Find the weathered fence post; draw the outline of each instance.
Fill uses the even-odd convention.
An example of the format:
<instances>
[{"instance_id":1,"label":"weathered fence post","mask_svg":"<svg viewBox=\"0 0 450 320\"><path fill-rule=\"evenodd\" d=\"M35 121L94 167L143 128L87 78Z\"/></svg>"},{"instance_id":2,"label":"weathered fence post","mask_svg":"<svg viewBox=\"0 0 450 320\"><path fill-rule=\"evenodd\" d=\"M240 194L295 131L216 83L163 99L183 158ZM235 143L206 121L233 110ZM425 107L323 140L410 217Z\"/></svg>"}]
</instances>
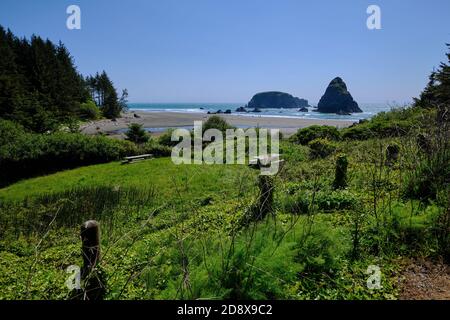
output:
<instances>
[{"instance_id":1,"label":"weathered fence post","mask_svg":"<svg viewBox=\"0 0 450 320\"><path fill-rule=\"evenodd\" d=\"M263 175L258 176L258 183L260 192L259 197L258 206L259 211L257 216L257 220L263 220L267 215L273 211L273 205L274 185L274 181L271 176Z\"/></svg>"},{"instance_id":2,"label":"weathered fence post","mask_svg":"<svg viewBox=\"0 0 450 320\"><path fill-rule=\"evenodd\" d=\"M80 233L82 242L82 246L83 266L81 270L81 278L84 283L84 292L83 299L88 300L99 300L103 298L105 291L105 286L101 272L97 267L100 259L100 227L98 222L94 220L88 220L82 224Z\"/></svg>"},{"instance_id":3,"label":"weathered fence post","mask_svg":"<svg viewBox=\"0 0 450 320\"><path fill-rule=\"evenodd\" d=\"M386 151L386 159L385 163L387 166L391 166L392 165L397 161L399 156L400 148L397 144L391 144L387 146Z\"/></svg>"},{"instance_id":4,"label":"weathered fence post","mask_svg":"<svg viewBox=\"0 0 450 320\"><path fill-rule=\"evenodd\" d=\"M339 155L336 161L335 170L335 178L333 182L333 188L336 189L343 189L348 186L347 185L348 181L347 180L347 171L348 163L347 156L344 154L340 154L342 155Z\"/></svg>"}]
</instances>

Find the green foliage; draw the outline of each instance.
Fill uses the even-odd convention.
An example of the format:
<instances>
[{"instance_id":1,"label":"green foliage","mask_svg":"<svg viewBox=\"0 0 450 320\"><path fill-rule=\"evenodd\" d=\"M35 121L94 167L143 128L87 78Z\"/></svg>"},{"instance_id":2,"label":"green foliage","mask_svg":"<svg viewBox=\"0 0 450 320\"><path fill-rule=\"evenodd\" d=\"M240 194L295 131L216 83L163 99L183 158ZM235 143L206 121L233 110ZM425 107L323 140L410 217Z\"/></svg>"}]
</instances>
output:
<instances>
[{"instance_id":1,"label":"green foliage","mask_svg":"<svg viewBox=\"0 0 450 320\"><path fill-rule=\"evenodd\" d=\"M209 129L216 129L222 132L224 134L227 129L231 129L235 127L230 125L222 118L218 116L210 116L203 124L203 132L204 132Z\"/></svg>"},{"instance_id":2,"label":"green foliage","mask_svg":"<svg viewBox=\"0 0 450 320\"><path fill-rule=\"evenodd\" d=\"M400 150L400 146L397 144L393 143L393 144L388 145L386 149L386 163L387 165L391 165L397 161L398 159Z\"/></svg>"},{"instance_id":3,"label":"green foliage","mask_svg":"<svg viewBox=\"0 0 450 320\"><path fill-rule=\"evenodd\" d=\"M306 214L309 212L310 206L310 201L306 194L302 193L296 193L292 195L284 195L281 200L281 208L282 212L286 213L295 214Z\"/></svg>"},{"instance_id":4,"label":"green foliage","mask_svg":"<svg viewBox=\"0 0 450 320\"><path fill-rule=\"evenodd\" d=\"M91 76L87 77L85 81L92 98L100 109L105 117L111 119L115 118L120 117L121 112L125 110L127 106L126 104L128 95L128 92L125 88L120 99L116 90L113 83L105 71L100 74L97 72L95 76Z\"/></svg>"},{"instance_id":5,"label":"green foliage","mask_svg":"<svg viewBox=\"0 0 450 320\"><path fill-rule=\"evenodd\" d=\"M148 142L150 138L147 132L143 129L142 125L134 123L130 125L129 125L127 133L126 131L127 140L128 140L133 142L137 144L140 144Z\"/></svg>"},{"instance_id":6,"label":"green foliage","mask_svg":"<svg viewBox=\"0 0 450 320\"><path fill-rule=\"evenodd\" d=\"M356 209L357 205L359 204L358 197L352 193L346 190L337 190L329 192L319 192L315 198L315 203L320 210L330 211L331 210L347 210Z\"/></svg>"},{"instance_id":7,"label":"green foliage","mask_svg":"<svg viewBox=\"0 0 450 320\"><path fill-rule=\"evenodd\" d=\"M333 188L336 189L342 189L346 187L347 187L348 183L347 178L347 171L348 163L347 156L343 154L342 154L337 157L336 161L335 174L335 178L333 182Z\"/></svg>"},{"instance_id":8,"label":"green foliage","mask_svg":"<svg viewBox=\"0 0 450 320\"><path fill-rule=\"evenodd\" d=\"M280 201L281 209L283 213L300 214L307 214L317 210L326 212L340 210L354 210L360 202L357 196L347 190L325 191L321 191L314 193L310 191L301 190L303 191L297 191L292 194L282 194Z\"/></svg>"},{"instance_id":9,"label":"green foliage","mask_svg":"<svg viewBox=\"0 0 450 320\"><path fill-rule=\"evenodd\" d=\"M296 252L295 243L291 237L288 241L278 242L284 234L282 229L270 223L265 223L244 231L239 237L219 240L223 235L216 237L209 237L203 242L189 243L188 247L193 248L185 258L189 263L189 287L179 287L183 280L182 275L170 280L161 296L163 298L177 297L183 299L197 299L201 298L218 299L282 299L288 297L288 292L285 288L286 283L294 282L300 267L294 263ZM204 255L200 256L194 253L204 251ZM165 258L173 261L175 257Z\"/></svg>"},{"instance_id":10,"label":"green foliage","mask_svg":"<svg viewBox=\"0 0 450 320\"><path fill-rule=\"evenodd\" d=\"M446 53L447 61L440 64L439 68L431 73L429 77L429 81L426 87L420 95L419 99L415 99L415 104L422 108L428 108L447 109L447 121L448 119L448 104L450 100L450 50ZM447 44L448 49L450 49L450 44Z\"/></svg>"},{"instance_id":11,"label":"green foliage","mask_svg":"<svg viewBox=\"0 0 450 320\"><path fill-rule=\"evenodd\" d=\"M151 139L148 142L141 146L141 148L145 154L152 154L156 157L167 157L171 156L172 151L171 147L157 143L155 140Z\"/></svg>"},{"instance_id":12,"label":"green foliage","mask_svg":"<svg viewBox=\"0 0 450 320\"><path fill-rule=\"evenodd\" d=\"M180 142L178 141L172 141L171 139L174 129L170 129L166 131L166 132L159 136L158 141L159 144L163 146L172 147L178 144Z\"/></svg>"},{"instance_id":13,"label":"green foliage","mask_svg":"<svg viewBox=\"0 0 450 320\"><path fill-rule=\"evenodd\" d=\"M313 125L299 130L298 129L297 133L290 137L290 141L297 144L306 145L313 140L320 138L331 140L336 140L334 141L340 140L340 133L336 127L326 126Z\"/></svg>"},{"instance_id":14,"label":"green foliage","mask_svg":"<svg viewBox=\"0 0 450 320\"><path fill-rule=\"evenodd\" d=\"M5 120L0 119L0 146L12 145L15 141L19 139L24 135L26 131L25 130L21 125L11 121Z\"/></svg>"},{"instance_id":15,"label":"green foliage","mask_svg":"<svg viewBox=\"0 0 450 320\"><path fill-rule=\"evenodd\" d=\"M327 139L322 138L318 138L309 142L308 145L310 149L310 158L314 159L321 158L325 158L335 152L337 148L336 144L331 142Z\"/></svg>"},{"instance_id":16,"label":"green foliage","mask_svg":"<svg viewBox=\"0 0 450 320\"><path fill-rule=\"evenodd\" d=\"M156 197L156 190L151 186L143 188L97 185L99 186L82 186L56 193L45 193L33 198L27 198L20 202L5 202L0 205L0 223L2 227L0 238L6 234L19 235L27 235L44 233L51 220L54 228L66 227L71 228L78 227L83 222L90 219L101 221L105 228L114 225L128 223L136 218L134 211L138 212L142 208L152 207ZM116 211L120 205L121 212Z\"/></svg>"},{"instance_id":17,"label":"green foliage","mask_svg":"<svg viewBox=\"0 0 450 320\"><path fill-rule=\"evenodd\" d=\"M135 146L129 142L116 140L101 136L96 136L92 137L81 134L59 132L45 135L28 133L21 131L17 126L14 135L6 144L0 145L0 184L3 186L21 178L52 172L63 169L72 168L84 165L107 162L117 160L125 156L136 154L137 150ZM9 122L2 122L0 125L2 128L6 124L6 130L10 127Z\"/></svg>"},{"instance_id":18,"label":"green foliage","mask_svg":"<svg viewBox=\"0 0 450 320\"><path fill-rule=\"evenodd\" d=\"M99 108L97 106L94 101L90 100L86 102L85 102L80 105L80 116L82 119L89 120L97 120L101 118L101 112Z\"/></svg>"},{"instance_id":19,"label":"green foliage","mask_svg":"<svg viewBox=\"0 0 450 320\"><path fill-rule=\"evenodd\" d=\"M415 107L406 107L402 108L397 108L387 112L381 112L379 113L369 120L362 121L347 128L341 129L342 139L359 140L365 140L373 138L384 138L405 136L422 127L429 125L430 121L434 115L435 112Z\"/></svg>"},{"instance_id":20,"label":"green foliage","mask_svg":"<svg viewBox=\"0 0 450 320\"><path fill-rule=\"evenodd\" d=\"M30 40L16 37L10 30L6 30L0 25L0 118L17 122L29 130L40 133L57 130L61 126L67 125L80 118L93 120L98 119L100 115L92 100L94 100L100 108L104 116L111 118L120 116L120 112L126 108L126 99L129 93L125 90L119 99L116 90L105 72L94 77L88 77L85 81L82 75L78 73L72 57L66 47L61 42L57 45L38 36L32 36Z\"/></svg>"},{"instance_id":21,"label":"green foliage","mask_svg":"<svg viewBox=\"0 0 450 320\"><path fill-rule=\"evenodd\" d=\"M450 190L450 151L444 149L437 155L433 155L420 161L414 171L410 173L404 186L403 194L407 198L426 200L431 200L436 199L438 192L443 189Z\"/></svg>"},{"instance_id":22,"label":"green foliage","mask_svg":"<svg viewBox=\"0 0 450 320\"><path fill-rule=\"evenodd\" d=\"M300 241L297 258L296 260L301 264L303 272L316 274L325 273L334 273L339 268L340 260L346 256L350 247L348 239L342 234L341 230L337 230L325 224L320 226L313 226L312 230Z\"/></svg>"},{"instance_id":23,"label":"green foliage","mask_svg":"<svg viewBox=\"0 0 450 320\"><path fill-rule=\"evenodd\" d=\"M56 45L49 40L44 40L37 36L32 36L30 40L14 36L11 31L5 31L0 25L0 118L14 121L33 131L42 132L49 130L54 130L61 124L65 124L78 116L81 103L87 101L88 95L82 76L77 72L70 54L63 44Z\"/></svg>"}]
</instances>

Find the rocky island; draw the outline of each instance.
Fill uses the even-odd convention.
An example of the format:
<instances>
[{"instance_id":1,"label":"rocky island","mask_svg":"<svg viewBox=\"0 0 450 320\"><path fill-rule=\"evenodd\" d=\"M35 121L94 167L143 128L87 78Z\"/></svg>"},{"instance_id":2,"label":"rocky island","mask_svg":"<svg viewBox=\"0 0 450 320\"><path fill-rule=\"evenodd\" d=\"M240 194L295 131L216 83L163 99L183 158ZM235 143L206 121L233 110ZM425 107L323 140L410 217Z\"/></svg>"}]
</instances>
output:
<instances>
[{"instance_id":1,"label":"rocky island","mask_svg":"<svg viewBox=\"0 0 450 320\"><path fill-rule=\"evenodd\" d=\"M326 90L324 94L319 101L317 110L318 112L327 113L345 114L362 112L357 103L353 98L348 90L346 85L340 77L336 77L331 81Z\"/></svg>"},{"instance_id":2,"label":"rocky island","mask_svg":"<svg viewBox=\"0 0 450 320\"><path fill-rule=\"evenodd\" d=\"M246 107L249 108L261 109L262 108L297 108L308 107L308 101L304 99L297 98L287 93L275 91L271 91L269 92L265 92L259 93L254 95Z\"/></svg>"}]
</instances>

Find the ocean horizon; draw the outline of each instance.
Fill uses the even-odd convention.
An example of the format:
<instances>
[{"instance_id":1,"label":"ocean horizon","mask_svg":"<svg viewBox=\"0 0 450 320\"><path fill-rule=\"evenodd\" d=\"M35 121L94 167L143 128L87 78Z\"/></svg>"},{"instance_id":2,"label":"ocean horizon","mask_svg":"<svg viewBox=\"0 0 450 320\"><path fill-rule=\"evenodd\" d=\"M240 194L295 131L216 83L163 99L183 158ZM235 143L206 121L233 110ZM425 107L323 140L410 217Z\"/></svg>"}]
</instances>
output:
<instances>
[{"instance_id":1,"label":"ocean horizon","mask_svg":"<svg viewBox=\"0 0 450 320\"><path fill-rule=\"evenodd\" d=\"M257 113L251 112L235 112L238 107L246 106L246 103L128 103L128 107L130 111L150 112L170 112L193 113L202 113L207 114L208 112L213 113L220 110L224 112L231 109L232 114L251 117L270 117L293 118L309 119L330 120L353 120L357 121L363 119L369 119L378 113L390 110L399 105L392 103L360 103L359 105L363 112L361 113L354 113L350 115L342 115L316 112L314 107L309 107L309 112L301 112L296 108L269 108L259 109L262 111Z\"/></svg>"}]
</instances>

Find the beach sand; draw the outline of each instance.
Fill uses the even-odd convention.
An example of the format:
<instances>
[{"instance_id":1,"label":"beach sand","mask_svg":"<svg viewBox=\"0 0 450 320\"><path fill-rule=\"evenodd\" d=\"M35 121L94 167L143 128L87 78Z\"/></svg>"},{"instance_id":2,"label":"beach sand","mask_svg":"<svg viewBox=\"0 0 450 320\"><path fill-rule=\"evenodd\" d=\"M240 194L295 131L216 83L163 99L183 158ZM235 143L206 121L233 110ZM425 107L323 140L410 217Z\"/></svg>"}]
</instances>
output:
<instances>
[{"instance_id":1,"label":"beach sand","mask_svg":"<svg viewBox=\"0 0 450 320\"><path fill-rule=\"evenodd\" d=\"M108 120L91 121L82 125L80 129L82 133L89 134L95 134L102 133L119 138L124 137L124 134L117 133L118 130L125 129L132 123L142 124L146 128L172 128L189 126L193 126L194 121L205 121L212 115L196 113L168 112L130 112L123 113L122 118L117 118L116 121ZM326 120L276 117L246 116L235 114L220 114L228 123L234 126L246 128L246 127L277 128L286 136L293 135L298 129L314 125L328 125L341 128L350 126L356 121L340 120ZM157 132L153 135L161 134L161 132Z\"/></svg>"}]
</instances>

